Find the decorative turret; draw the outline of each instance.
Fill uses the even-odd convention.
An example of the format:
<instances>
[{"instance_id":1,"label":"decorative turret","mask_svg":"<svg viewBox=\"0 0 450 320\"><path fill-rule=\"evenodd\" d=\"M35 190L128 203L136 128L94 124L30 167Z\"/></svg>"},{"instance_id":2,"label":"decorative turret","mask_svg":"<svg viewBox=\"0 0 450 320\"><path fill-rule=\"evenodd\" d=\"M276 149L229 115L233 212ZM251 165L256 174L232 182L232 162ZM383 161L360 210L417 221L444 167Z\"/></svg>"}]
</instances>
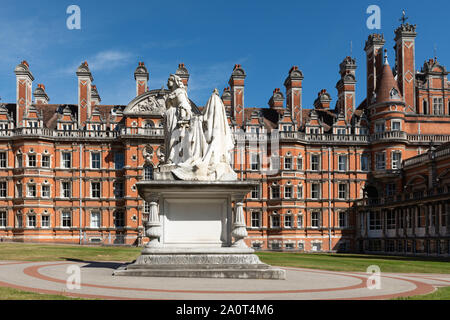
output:
<instances>
[{"instance_id":1,"label":"decorative turret","mask_svg":"<svg viewBox=\"0 0 450 320\"><path fill-rule=\"evenodd\" d=\"M284 101L284 97L282 93L279 88L275 88L273 92L273 94L268 103L270 107L271 108L277 110L278 112L282 112L283 110Z\"/></svg>"},{"instance_id":2,"label":"decorative turret","mask_svg":"<svg viewBox=\"0 0 450 320\"><path fill-rule=\"evenodd\" d=\"M99 105L99 104L101 101L101 99L97 89L96 85L92 85L91 90L91 106L93 107Z\"/></svg>"},{"instance_id":3,"label":"decorative turret","mask_svg":"<svg viewBox=\"0 0 450 320\"><path fill-rule=\"evenodd\" d=\"M318 93L318 97L314 102L314 107L317 109L323 109L327 110L330 108L330 104L332 99L330 95L326 90L327 89L323 89Z\"/></svg>"},{"instance_id":4,"label":"decorative turret","mask_svg":"<svg viewBox=\"0 0 450 320\"><path fill-rule=\"evenodd\" d=\"M389 64L387 54L387 50L385 50L384 64L381 79L376 94L376 103L393 102L397 102L402 101L402 97L396 81L394 78L392 70Z\"/></svg>"},{"instance_id":5,"label":"decorative turret","mask_svg":"<svg viewBox=\"0 0 450 320\"><path fill-rule=\"evenodd\" d=\"M48 104L48 103L50 100L45 90L45 86L42 84L38 84L37 87L34 92L35 103L38 104Z\"/></svg>"},{"instance_id":6,"label":"decorative turret","mask_svg":"<svg viewBox=\"0 0 450 320\"><path fill-rule=\"evenodd\" d=\"M148 87L149 73L146 67L143 62L139 62L134 74L134 76L136 83L136 95L138 96L146 92Z\"/></svg>"},{"instance_id":7,"label":"decorative turret","mask_svg":"<svg viewBox=\"0 0 450 320\"><path fill-rule=\"evenodd\" d=\"M175 74L179 76L181 79L183 83L186 88L188 87L188 83L190 76L190 75L187 68L185 67L184 63L180 63L178 66L178 69L177 69Z\"/></svg>"}]
</instances>

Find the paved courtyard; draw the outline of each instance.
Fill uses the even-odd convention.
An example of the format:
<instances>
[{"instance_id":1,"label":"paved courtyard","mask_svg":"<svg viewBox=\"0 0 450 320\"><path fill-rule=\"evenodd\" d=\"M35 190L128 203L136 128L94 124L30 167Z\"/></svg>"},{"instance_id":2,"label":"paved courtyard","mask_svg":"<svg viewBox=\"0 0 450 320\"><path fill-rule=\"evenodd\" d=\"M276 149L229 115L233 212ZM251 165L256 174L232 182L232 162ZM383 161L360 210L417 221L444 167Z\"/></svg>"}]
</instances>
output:
<instances>
[{"instance_id":1,"label":"paved courtyard","mask_svg":"<svg viewBox=\"0 0 450 320\"><path fill-rule=\"evenodd\" d=\"M450 286L450 274L403 274L381 273L381 289L368 289L366 284L369 274L357 272L338 272L286 267L287 275L287 280L208 279L187 278L125 277L112 277L113 270L120 266L121 262L88 262L72 261L46 262L0 261L0 286L4 286L34 292L53 294L62 294L75 297L107 299L133 299L234 300L259 300L270 299L274 300L305 299L388 299L393 297L426 294L434 291L436 287L445 286ZM81 289L68 290L66 282L70 275L67 271L70 265L79 266L81 271Z\"/></svg>"}]
</instances>

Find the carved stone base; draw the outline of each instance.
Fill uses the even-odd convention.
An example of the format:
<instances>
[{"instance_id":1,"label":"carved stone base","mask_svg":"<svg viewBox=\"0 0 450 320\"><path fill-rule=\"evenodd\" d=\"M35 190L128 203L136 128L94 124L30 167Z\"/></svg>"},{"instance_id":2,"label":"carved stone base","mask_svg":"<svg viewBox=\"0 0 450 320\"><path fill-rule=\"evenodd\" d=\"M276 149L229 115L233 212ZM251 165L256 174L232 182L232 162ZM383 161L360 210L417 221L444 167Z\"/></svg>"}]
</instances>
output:
<instances>
[{"instance_id":1,"label":"carved stone base","mask_svg":"<svg viewBox=\"0 0 450 320\"><path fill-rule=\"evenodd\" d=\"M115 276L135 276L158 277L177 277L200 278L227 278L250 279L261 279L284 280L286 276L285 270L275 268L261 262L258 257L254 254L254 250L249 248L233 248L226 247L222 248L197 248L193 249L181 248L172 248L168 249L162 248L146 248L134 263L128 264L120 267L112 274Z\"/></svg>"}]
</instances>

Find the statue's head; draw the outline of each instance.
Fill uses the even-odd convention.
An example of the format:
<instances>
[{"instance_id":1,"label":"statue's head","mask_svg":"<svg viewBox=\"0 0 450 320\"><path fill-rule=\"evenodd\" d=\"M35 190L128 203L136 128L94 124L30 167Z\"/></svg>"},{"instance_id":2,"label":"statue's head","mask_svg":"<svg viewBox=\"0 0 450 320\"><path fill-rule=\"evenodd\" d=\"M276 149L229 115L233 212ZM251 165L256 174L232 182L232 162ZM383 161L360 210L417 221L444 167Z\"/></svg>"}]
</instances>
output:
<instances>
[{"instance_id":1,"label":"statue's head","mask_svg":"<svg viewBox=\"0 0 450 320\"><path fill-rule=\"evenodd\" d=\"M184 88L184 85L181 79L178 75L172 74L171 74L168 79L167 85L169 89L173 90L179 88Z\"/></svg>"}]
</instances>

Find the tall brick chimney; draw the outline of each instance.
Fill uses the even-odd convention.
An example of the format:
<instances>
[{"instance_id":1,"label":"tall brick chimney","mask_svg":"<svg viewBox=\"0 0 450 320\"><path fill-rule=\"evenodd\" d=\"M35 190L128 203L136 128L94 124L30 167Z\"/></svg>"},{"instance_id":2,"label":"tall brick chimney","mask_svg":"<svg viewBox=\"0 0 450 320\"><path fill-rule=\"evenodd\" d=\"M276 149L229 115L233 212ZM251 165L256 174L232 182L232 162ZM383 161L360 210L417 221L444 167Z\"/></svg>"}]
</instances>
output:
<instances>
[{"instance_id":1,"label":"tall brick chimney","mask_svg":"<svg viewBox=\"0 0 450 320\"><path fill-rule=\"evenodd\" d=\"M38 84L37 87L34 92L35 104L48 104L48 103L50 100L45 90L45 86L42 84Z\"/></svg>"},{"instance_id":2,"label":"tall brick chimney","mask_svg":"<svg viewBox=\"0 0 450 320\"><path fill-rule=\"evenodd\" d=\"M34 78L29 68L28 62L24 60L19 64L16 67L14 71L16 75L16 127L22 126L22 120L32 103L32 83Z\"/></svg>"},{"instance_id":3,"label":"tall brick chimney","mask_svg":"<svg viewBox=\"0 0 450 320\"><path fill-rule=\"evenodd\" d=\"M416 110L415 77L415 39L417 35L416 30L416 25L411 25L408 23L404 23L395 30L395 39L396 43L395 47L396 55L396 72L398 84L400 91L403 96L407 106L409 106Z\"/></svg>"},{"instance_id":4,"label":"tall brick chimney","mask_svg":"<svg viewBox=\"0 0 450 320\"><path fill-rule=\"evenodd\" d=\"M83 128L86 120L90 118L92 106L91 101L91 86L93 78L88 66L88 64L85 60L78 68L76 74L78 78L78 122L79 128Z\"/></svg>"},{"instance_id":5,"label":"tall brick chimney","mask_svg":"<svg viewBox=\"0 0 450 320\"><path fill-rule=\"evenodd\" d=\"M285 80L284 85L286 89L286 106L288 110L290 110L292 117L298 126L299 128L303 120L302 117L302 82L304 78L303 73L298 68L298 66L293 66L290 70L286 79Z\"/></svg>"},{"instance_id":6,"label":"tall brick chimney","mask_svg":"<svg viewBox=\"0 0 450 320\"><path fill-rule=\"evenodd\" d=\"M243 124L244 114L244 83L246 76L244 69L242 68L240 64L235 64L232 74L229 80L230 90L232 95L231 108L232 109L231 116L235 121L238 126L240 126Z\"/></svg>"},{"instance_id":7,"label":"tall brick chimney","mask_svg":"<svg viewBox=\"0 0 450 320\"><path fill-rule=\"evenodd\" d=\"M385 42L384 36L381 34L375 34L377 33L369 35L368 40L367 39L365 46L367 66L367 106L372 105L374 97L374 93L376 92L378 83L383 69L383 49Z\"/></svg>"},{"instance_id":8,"label":"tall brick chimney","mask_svg":"<svg viewBox=\"0 0 450 320\"><path fill-rule=\"evenodd\" d=\"M355 108L355 104L356 78L356 74L355 72L357 67L355 59L350 57L346 57L340 65L340 71L341 79L337 82L336 87L338 91L338 95L337 110L339 114L343 113L346 121L350 121L353 115Z\"/></svg>"},{"instance_id":9,"label":"tall brick chimney","mask_svg":"<svg viewBox=\"0 0 450 320\"><path fill-rule=\"evenodd\" d=\"M147 68L145 67L144 62L139 62L134 74L134 76L136 83L136 95L138 96L146 92L147 92L148 87L149 73Z\"/></svg>"}]
</instances>

